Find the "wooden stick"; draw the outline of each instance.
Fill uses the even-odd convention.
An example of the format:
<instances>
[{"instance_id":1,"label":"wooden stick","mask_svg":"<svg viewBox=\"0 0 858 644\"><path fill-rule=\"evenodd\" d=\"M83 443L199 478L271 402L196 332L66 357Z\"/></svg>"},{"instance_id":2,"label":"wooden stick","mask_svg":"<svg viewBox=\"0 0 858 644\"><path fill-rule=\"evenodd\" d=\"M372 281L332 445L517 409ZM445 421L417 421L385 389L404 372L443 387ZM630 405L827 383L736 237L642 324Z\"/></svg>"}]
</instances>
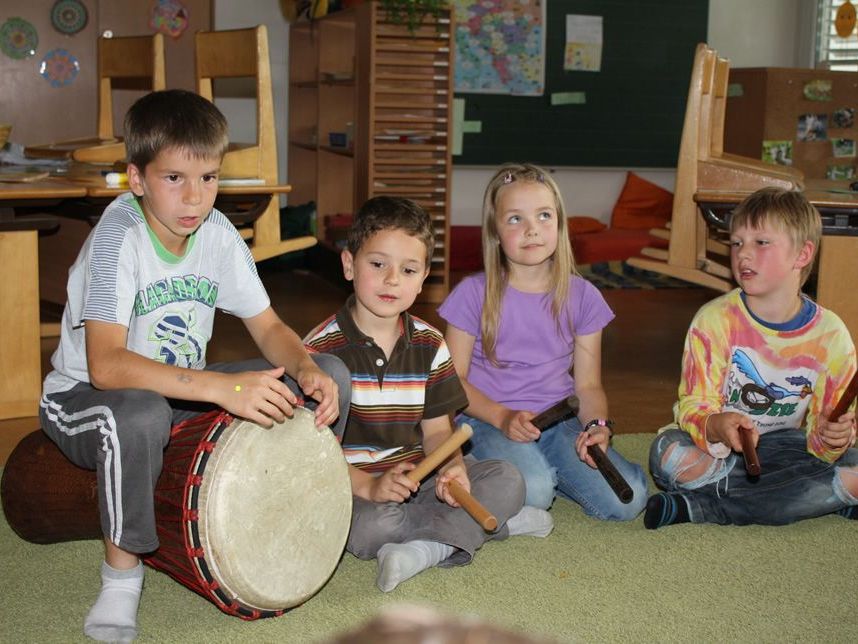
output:
<instances>
[{"instance_id":1,"label":"wooden stick","mask_svg":"<svg viewBox=\"0 0 858 644\"><path fill-rule=\"evenodd\" d=\"M418 483L463 445L472 435L472 428L466 424L462 424L442 443L430 454L425 457L417 466L405 475L413 482Z\"/></svg>"},{"instance_id":2,"label":"wooden stick","mask_svg":"<svg viewBox=\"0 0 858 644\"><path fill-rule=\"evenodd\" d=\"M455 480L451 480L448 484L448 489L451 495L485 531L490 532L496 531L498 527L498 522L495 516L493 515Z\"/></svg>"},{"instance_id":3,"label":"wooden stick","mask_svg":"<svg viewBox=\"0 0 858 644\"><path fill-rule=\"evenodd\" d=\"M546 429L565 417L577 414L579 407L579 402L577 397L573 395L561 400L531 419L531 423L541 430Z\"/></svg>"},{"instance_id":4,"label":"wooden stick","mask_svg":"<svg viewBox=\"0 0 858 644\"><path fill-rule=\"evenodd\" d=\"M405 475L412 481L418 483L455 452L472 436L472 428L466 424L462 424L458 429L412 470ZM456 481L450 481L447 485L450 494L471 517L487 531L492 532L496 530L498 526L497 520L493 515Z\"/></svg>"},{"instance_id":5,"label":"wooden stick","mask_svg":"<svg viewBox=\"0 0 858 644\"><path fill-rule=\"evenodd\" d=\"M621 502L625 504L630 503L633 497L633 491L608 457L606 453L597 445L589 445L587 449L590 456L592 458L598 469Z\"/></svg>"},{"instance_id":6,"label":"wooden stick","mask_svg":"<svg viewBox=\"0 0 858 644\"><path fill-rule=\"evenodd\" d=\"M846 412L849 406L858 394L858 371L856 371L843 393L839 401L830 414L828 420L832 422L836 422L838 418Z\"/></svg>"},{"instance_id":7,"label":"wooden stick","mask_svg":"<svg viewBox=\"0 0 858 644\"><path fill-rule=\"evenodd\" d=\"M749 476L759 476L761 472L761 466L752 439L752 430L746 429L740 426L739 431L740 438L742 445L742 451L746 470Z\"/></svg>"},{"instance_id":8,"label":"wooden stick","mask_svg":"<svg viewBox=\"0 0 858 644\"><path fill-rule=\"evenodd\" d=\"M590 445L587 452L593 460L597 468L622 503L629 503L633 497L633 491L627 482L622 476L607 456L598 446ZM541 430L546 429L563 418L579 413L579 401L577 396L572 395L556 403L532 419L531 423Z\"/></svg>"}]
</instances>

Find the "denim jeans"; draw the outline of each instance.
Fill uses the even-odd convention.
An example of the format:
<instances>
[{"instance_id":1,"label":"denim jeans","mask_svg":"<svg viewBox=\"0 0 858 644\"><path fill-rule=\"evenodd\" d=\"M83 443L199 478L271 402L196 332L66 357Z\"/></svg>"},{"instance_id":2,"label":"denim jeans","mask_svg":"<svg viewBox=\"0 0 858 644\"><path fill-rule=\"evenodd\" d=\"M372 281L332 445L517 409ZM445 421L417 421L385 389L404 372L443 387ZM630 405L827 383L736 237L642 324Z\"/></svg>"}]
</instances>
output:
<instances>
[{"instance_id":1,"label":"denim jeans","mask_svg":"<svg viewBox=\"0 0 858 644\"><path fill-rule=\"evenodd\" d=\"M805 432L793 429L785 429L761 435L756 451L763 471L756 479L748 478L742 455L733 453L724 459L715 459L708 471L693 481L682 483L676 480L681 472L682 457L707 456L696 446L688 433L678 429L671 429L657 436L650 449L650 468L656 484L664 490L681 494L687 500L691 522L744 525L749 524L782 525L835 512L858 502L842 485L843 468L850 468L853 476L858 476L858 449L849 449L834 463L827 463L807 452ZM672 444L677 446L664 464L665 453Z\"/></svg>"},{"instance_id":2,"label":"denim jeans","mask_svg":"<svg viewBox=\"0 0 858 644\"><path fill-rule=\"evenodd\" d=\"M628 505L621 502L598 470L592 468L580 460L574 447L576 438L583 430L577 418L571 418L560 422L545 430L537 441L522 443L510 440L498 429L489 424L463 414L457 421L469 424L473 430L470 453L479 459L500 459L513 463L524 477L526 488L525 504L547 510L552 504L556 492L581 505L585 513L598 519L613 520L631 520L641 512L647 500L647 487L645 473L640 466L629 462L611 447L607 455L633 490L633 499Z\"/></svg>"}]
</instances>

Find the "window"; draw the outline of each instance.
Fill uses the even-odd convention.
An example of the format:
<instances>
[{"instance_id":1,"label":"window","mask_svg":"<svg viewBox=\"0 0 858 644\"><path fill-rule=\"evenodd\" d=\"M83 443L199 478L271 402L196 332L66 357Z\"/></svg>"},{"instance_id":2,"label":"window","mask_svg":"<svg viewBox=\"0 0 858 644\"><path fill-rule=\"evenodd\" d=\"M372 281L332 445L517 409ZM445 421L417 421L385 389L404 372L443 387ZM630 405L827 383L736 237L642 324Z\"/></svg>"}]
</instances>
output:
<instances>
[{"instance_id":1,"label":"window","mask_svg":"<svg viewBox=\"0 0 858 644\"><path fill-rule=\"evenodd\" d=\"M834 22L839 8L845 0L818 0L818 11L816 61L817 67L843 71L858 71L858 30L853 30L849 36L844 38L837 35Z\"/></svg>"}]
</instances>

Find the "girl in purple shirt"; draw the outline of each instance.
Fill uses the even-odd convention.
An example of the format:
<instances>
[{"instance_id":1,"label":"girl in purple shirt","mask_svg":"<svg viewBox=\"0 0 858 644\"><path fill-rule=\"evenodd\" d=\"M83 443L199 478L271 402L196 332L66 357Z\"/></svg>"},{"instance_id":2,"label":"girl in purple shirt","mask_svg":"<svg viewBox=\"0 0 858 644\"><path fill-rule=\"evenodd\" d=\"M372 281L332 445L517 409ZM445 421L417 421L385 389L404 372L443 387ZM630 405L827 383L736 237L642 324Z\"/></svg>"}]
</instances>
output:
<instances>
[{"instance_id":1,"label":"girl in purple shirt","mask_svg":"<svg viewBox=\"0 0 858 644\"><path fill-rule=\"evenodd\" d=\"M645 472L610 448L611 427L606 396L601 381L601 333L614 315L596 288L575 273L562 198L554 180L540 168L527 164L509 164L498 170L486 188L483 207L482 240L485 272L465 278L449 295L438 311L447 323L446 341L470 401L461 419L474 429L471 453L479 459L504 459L516 465L524 476L527 489L526 504L547 509L557 493L580 504L588 515L603 519L628 520L637 516L647 501ZM588 445L597 445L607 454L634 491L631 503L621 503L587 453ZM581 401L578 416L562 420L541 432L530 420L557 401L574 394Z\"/></svg>"}]
</instances>

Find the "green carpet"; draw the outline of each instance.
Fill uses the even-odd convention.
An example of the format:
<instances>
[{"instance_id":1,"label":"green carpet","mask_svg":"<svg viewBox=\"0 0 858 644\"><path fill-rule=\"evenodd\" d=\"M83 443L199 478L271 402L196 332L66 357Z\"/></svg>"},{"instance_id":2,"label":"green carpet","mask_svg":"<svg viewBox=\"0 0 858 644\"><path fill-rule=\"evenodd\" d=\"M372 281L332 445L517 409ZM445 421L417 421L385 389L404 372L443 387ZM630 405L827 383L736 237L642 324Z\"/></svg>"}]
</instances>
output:
<instances>
[{"instance_id":1,"label":"green carpet","mask_svg":"<svg viewBox=\"0 0 858 644\"><path fill-rule=\"evenodd\" d=\"M249 622L226 616L208 602L161 573L148 569L139 618L142 642L321 642L339 632L356 628L383 607L400 602L431 604L446 612L474 615L508 629L557 638L561 642L784 642L858 642L858 595L854 581L858 567L858 523L834 515L785 527L682 525L647 532L640 518L624 525L588 519L576 505L559 499L552 510L557 528L547 539L519 537L483 546L469 567L429 570L386 595L374 588L375 562L362 562L347 554L330 582L305 604L278 618ZM101 545L95 541L40 546L24 542L0 518L0 642L83 642L82 620L98 592ZM617 435L616 447L629 458L643 463L653 434Z\"/></svg>"}]
</instances>

